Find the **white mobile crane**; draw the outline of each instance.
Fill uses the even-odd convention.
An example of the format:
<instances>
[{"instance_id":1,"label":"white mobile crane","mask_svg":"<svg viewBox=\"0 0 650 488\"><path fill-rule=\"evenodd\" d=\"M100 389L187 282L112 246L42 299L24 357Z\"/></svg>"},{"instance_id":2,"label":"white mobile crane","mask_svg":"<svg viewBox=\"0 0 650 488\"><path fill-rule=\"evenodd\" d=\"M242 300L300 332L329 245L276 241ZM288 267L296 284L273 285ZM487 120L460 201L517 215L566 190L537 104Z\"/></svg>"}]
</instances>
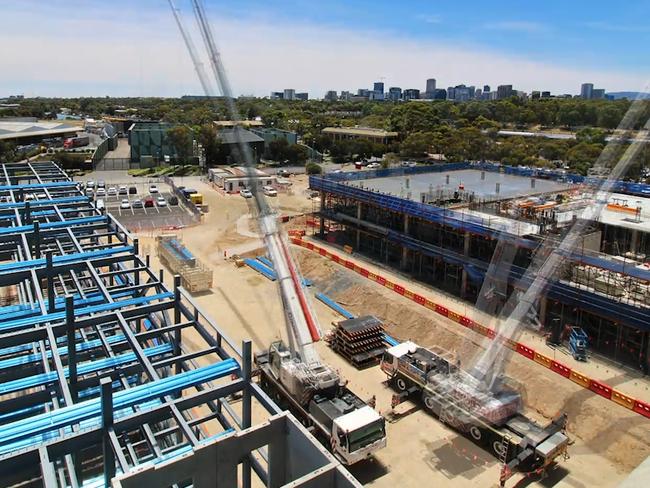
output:
<instances>
[{"instance_id":1,"label":"white mobile crane","mask_svg":"<svg viewBox=\"0 0 650 488\"><path fill-rule=\"evenodd\" d=\"M254 161L250 148L242 139L239 126L235 124L235 137L249 175L249 184L257 207L259 224L269 256L274 264L287 327L288 347L280 341L272 343L268 349L254 356L262 386L280 404L294 413L332 452L343 464L352 464L369 456L386 445L385 423L383 418L370 406L346 387L339 374L329 366L322 363L313 345L320 339L321 331L307 298L296 266L292 258L286 236L278 224L277 215L267 202L254 176ZM240 120L227 77L208 22L202 0L191 0L195 15L210 61L214 76L234 121ZM183 26L178 10L170 0L170 5L207 97L210 96L208 84L188 33Z\"/></svg>"}]
</instances>

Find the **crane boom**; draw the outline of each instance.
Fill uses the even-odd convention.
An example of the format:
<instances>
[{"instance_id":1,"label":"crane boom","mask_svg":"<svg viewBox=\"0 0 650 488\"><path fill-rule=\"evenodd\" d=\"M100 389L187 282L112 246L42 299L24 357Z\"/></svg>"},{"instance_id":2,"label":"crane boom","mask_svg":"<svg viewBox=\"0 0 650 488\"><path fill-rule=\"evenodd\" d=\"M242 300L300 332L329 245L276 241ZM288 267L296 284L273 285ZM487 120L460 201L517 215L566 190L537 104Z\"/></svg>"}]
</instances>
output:
<instances>
[{"instance_id":1,"label":"crane boom","mask_svg":"<svg viewBox=\"0 0 650 488\"><path fill-rule=\"evenodd\" d=\"M278 224L277 215L268 203L255 178L255 169L254 160L250 147L244 142L240 127L236 124L234 130L235 138L244 161L247 174L258 212L258 219L268 253L275 266L278 277L277 281L285 315L286 325L292 354L297 355L309 367L320 366L320 359L312 344L320 339L321 332L303 289L303 284L289 250L287 237ZM225 100L233 121L237 122L241 119L233 97L230 85L201 0L191 0L195 15L210 61L213 72L221 92Z\"/></svg>"},{"instance_id":2,"label":"crane boom","mask_svg":"<svg viewBox=\"0 0 650 488\"><path fill-rule=\"evenodd\" d=\"M168 0L171 9L182 37L192 60L195 70L206 96L210 97L214 96L214 92L204 69L204 66L197 54L196 49L190 35L189 34L186 29L179 10L174 4L173 0Z\"/></svg>"}]
</instances>

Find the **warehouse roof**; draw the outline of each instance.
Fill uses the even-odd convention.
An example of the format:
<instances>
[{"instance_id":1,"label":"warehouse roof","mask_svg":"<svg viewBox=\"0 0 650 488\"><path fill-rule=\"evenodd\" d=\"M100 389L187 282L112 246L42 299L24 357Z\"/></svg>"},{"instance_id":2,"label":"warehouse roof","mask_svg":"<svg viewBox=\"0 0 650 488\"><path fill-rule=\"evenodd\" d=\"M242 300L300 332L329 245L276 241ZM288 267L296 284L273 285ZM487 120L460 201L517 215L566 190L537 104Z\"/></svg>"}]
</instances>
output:
<instances>
[{"instance_id":1,"label":"warehouse roof","mask_svg":"<svg viewBox=\"0 0 650 488\"><path fill-rule=\"evenodd\" d=\"M218 121L213 122L218 128L233 127L237 125L244 127L260 127L265 126L263 122L259 120L243 120L239 121L225 120Z\"/></svg>"},{"instance_id":2,"label":"warehouse roof","mask_svg":"<svg viewBox=\"0 0 650 488\"><path fill-rule=\"evenodd\" d=\"M34 122L10 121L0 121L0 140L7 140L39 136L52 136L66 134L76 132L80 128L69 124L52 121L43 122L39 121Z\"/></svg>"},{"instance_id":3,"label":"warehouse roof","mask_svg":"<svg viewBox=\"0 0 650 488\"><path fill-rule=\"evenodd\" d=\"M398 133L381 129L360 127L327 127L322 130L322 133L327 134L333 134L352 135L370 137L397 137Z\"/></svg>"},{"instance_id":4,"label":"warehouse roof","mask_svg":"<svg viewBox=\"0 0 650 488\"><path fill-rule=\"evenodd\" d=\"M243 142L248 144L253 143L263 143L264 139L258 136L252 132L241 128L237 129ZM223 144L235 144L238 142L235 135L236 129L225 129L218 132L218 136Z\"/></svg>"}]
</instances>

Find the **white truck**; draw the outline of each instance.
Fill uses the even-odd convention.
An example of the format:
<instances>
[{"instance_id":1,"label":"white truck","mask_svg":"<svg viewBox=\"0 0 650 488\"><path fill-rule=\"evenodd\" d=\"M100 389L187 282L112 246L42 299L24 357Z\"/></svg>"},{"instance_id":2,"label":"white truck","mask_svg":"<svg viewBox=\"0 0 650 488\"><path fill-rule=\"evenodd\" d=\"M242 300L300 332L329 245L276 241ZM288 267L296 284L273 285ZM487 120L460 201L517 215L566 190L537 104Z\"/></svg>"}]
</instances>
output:
<instances>
[{"instance_id":1,"label":"white truck","mask_svg":"<svg viewBox=\"0 0 650 488\"><path fill-rule=\"evenodd\" d=\"M269 350L259 353L254 357L261 386L281 407L290 410L343 464L350 465L367 458L376 451L386 446L385 420L375 410L341 383L340 376L328 366L322 365L318 368L307 368L304 363L295 360L282 341L271 343Z\"/></svg>"}]
</instances>

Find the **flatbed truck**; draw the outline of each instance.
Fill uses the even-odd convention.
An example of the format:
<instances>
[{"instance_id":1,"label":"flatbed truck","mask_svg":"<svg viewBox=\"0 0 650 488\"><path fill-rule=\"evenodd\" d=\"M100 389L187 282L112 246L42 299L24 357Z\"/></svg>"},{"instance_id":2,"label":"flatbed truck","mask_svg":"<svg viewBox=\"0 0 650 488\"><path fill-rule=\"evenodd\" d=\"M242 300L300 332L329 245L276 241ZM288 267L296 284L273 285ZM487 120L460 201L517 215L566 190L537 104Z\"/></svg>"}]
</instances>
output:
<instances>
[{"instance_id":1,"label":"flatbed truck","mask_svg":"<svg viewBox=\"0 0 650 488\"><path fill-rule=\"evenodd\" d=\"M369 457L378 450L386 446L385 419L369 405L341 383L340 378L331 368L324 366L321 371L303 368L304 364L292 358L291 353L280 340L271 344L269 349L255 355L256 372L262 389L273 398L280 407L290 411L312 432L343 464L350 465ZM322 375L314 381L313 374Z\"/></svg>"}]
</instances>

